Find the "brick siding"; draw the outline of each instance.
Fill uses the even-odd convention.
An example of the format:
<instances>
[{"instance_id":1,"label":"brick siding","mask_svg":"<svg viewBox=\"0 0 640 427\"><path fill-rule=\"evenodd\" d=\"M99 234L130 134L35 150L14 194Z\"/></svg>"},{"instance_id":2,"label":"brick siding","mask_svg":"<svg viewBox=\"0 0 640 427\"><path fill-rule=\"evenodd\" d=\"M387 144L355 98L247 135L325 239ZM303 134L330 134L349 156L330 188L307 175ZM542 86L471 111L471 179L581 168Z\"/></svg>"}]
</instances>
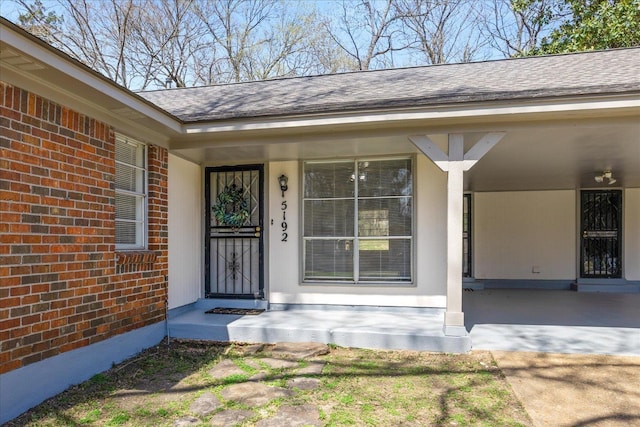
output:
<instances>
[{"instance_id":1,"label":"brick siding","mask_svg":"<svg viewBox=\"0 0 640 427\"><path fill-rule=\"evenodd\" d=\"M115 251L115 130L104 123L16 87L0 81L0 301L0 374L164 319L167 293L167 178L168 154L165 148L148 145L148 251L129 253Z\"/></svg>"}]
</instances>

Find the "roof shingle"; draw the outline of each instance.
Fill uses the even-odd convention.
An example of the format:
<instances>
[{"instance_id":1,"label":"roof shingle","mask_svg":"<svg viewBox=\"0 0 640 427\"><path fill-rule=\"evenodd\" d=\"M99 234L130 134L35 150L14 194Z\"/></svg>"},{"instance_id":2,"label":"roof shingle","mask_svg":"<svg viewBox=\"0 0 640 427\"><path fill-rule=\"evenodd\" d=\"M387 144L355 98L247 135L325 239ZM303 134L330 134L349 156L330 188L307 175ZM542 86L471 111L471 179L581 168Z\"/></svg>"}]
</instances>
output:
<instances>
[{"instance_id":1,"label":"roof shingle","mask_svg":"<svg viewBox=\"0 0 640 427\"><path fill-rule=\"evenodd\" d=\"M141 92L141 96L186 122L211 121L241 118L255 118L396 108L406 108L456 103L543 98L547 97L610 94L640 91L640 48L625 49L458 64L452 64L279 79L222 85Z\"/></svg>"}]
</instances>

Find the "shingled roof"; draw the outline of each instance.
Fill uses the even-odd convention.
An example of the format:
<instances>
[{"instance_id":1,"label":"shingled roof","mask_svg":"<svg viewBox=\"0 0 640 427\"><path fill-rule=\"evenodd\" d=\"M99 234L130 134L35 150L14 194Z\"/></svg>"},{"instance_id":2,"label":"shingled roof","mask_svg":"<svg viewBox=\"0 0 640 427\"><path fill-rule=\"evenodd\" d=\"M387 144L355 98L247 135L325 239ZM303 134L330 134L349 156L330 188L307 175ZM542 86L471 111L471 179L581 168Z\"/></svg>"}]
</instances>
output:
<instances>
[{"instance_id":1,"label":"shingled roof","mask_svg":"<svg viewBox=\"0 0 640 427\"><path fill-rule=\"evenodd\" d=\"M186 122L210 121L243 118L259 118L324 113L352 112L356 111L445 105L454 103L517 100L570 96L617 94L640 91L640 48L625 49L458 64L453 64L279 79L222 85L141 92L141 96Z\"/></svg>"}]
</instances>

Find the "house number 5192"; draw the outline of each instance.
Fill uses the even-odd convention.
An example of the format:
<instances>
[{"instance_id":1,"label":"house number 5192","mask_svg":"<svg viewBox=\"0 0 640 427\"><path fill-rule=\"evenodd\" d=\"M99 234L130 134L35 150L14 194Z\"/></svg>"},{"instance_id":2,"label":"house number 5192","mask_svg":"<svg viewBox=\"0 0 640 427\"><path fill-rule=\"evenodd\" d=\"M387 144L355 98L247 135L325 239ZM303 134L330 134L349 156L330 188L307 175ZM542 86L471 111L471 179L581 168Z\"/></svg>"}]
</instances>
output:
<instances>
[{"instance_id":1,"label":"house number 5192","mask_svg":"<svg viewBox=\"0 0 640 427\"><path fill-rule=\"evenodd\" d=\"M281 241L286 242L288 238L288 234L287 231L288 225L286 219L287 202L286 201L282 201L281 203L282 217L281 227L282 235Z\"/></svg>"}]
</instances>

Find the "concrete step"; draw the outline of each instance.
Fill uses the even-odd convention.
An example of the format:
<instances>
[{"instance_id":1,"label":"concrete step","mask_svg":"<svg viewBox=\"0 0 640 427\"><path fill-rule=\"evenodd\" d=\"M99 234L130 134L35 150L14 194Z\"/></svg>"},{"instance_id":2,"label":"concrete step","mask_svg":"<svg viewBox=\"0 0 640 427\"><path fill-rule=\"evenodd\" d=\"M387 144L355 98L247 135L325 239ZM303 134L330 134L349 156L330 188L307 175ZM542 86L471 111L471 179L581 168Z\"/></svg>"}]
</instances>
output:
<instances>
[{"instance_id":1,"label":"concrete step","mask_svg":"<svg viewBox=\"0 0 640 427\"><path fill-rule=\"evenodd\" d=\"M169 336L175 338L260 343L291 342L317 342L348 347L379 349L400 349L457 353L464 353L470 351L471 343L468 334L461 337L445 336L443 332L444 310L436 309L403 312L399 311L363 310L282 310L266 311L259 315L244 315L206 314L202 306L196 303L191 309L169 319Z\"/></svg>"}]
</instances>

